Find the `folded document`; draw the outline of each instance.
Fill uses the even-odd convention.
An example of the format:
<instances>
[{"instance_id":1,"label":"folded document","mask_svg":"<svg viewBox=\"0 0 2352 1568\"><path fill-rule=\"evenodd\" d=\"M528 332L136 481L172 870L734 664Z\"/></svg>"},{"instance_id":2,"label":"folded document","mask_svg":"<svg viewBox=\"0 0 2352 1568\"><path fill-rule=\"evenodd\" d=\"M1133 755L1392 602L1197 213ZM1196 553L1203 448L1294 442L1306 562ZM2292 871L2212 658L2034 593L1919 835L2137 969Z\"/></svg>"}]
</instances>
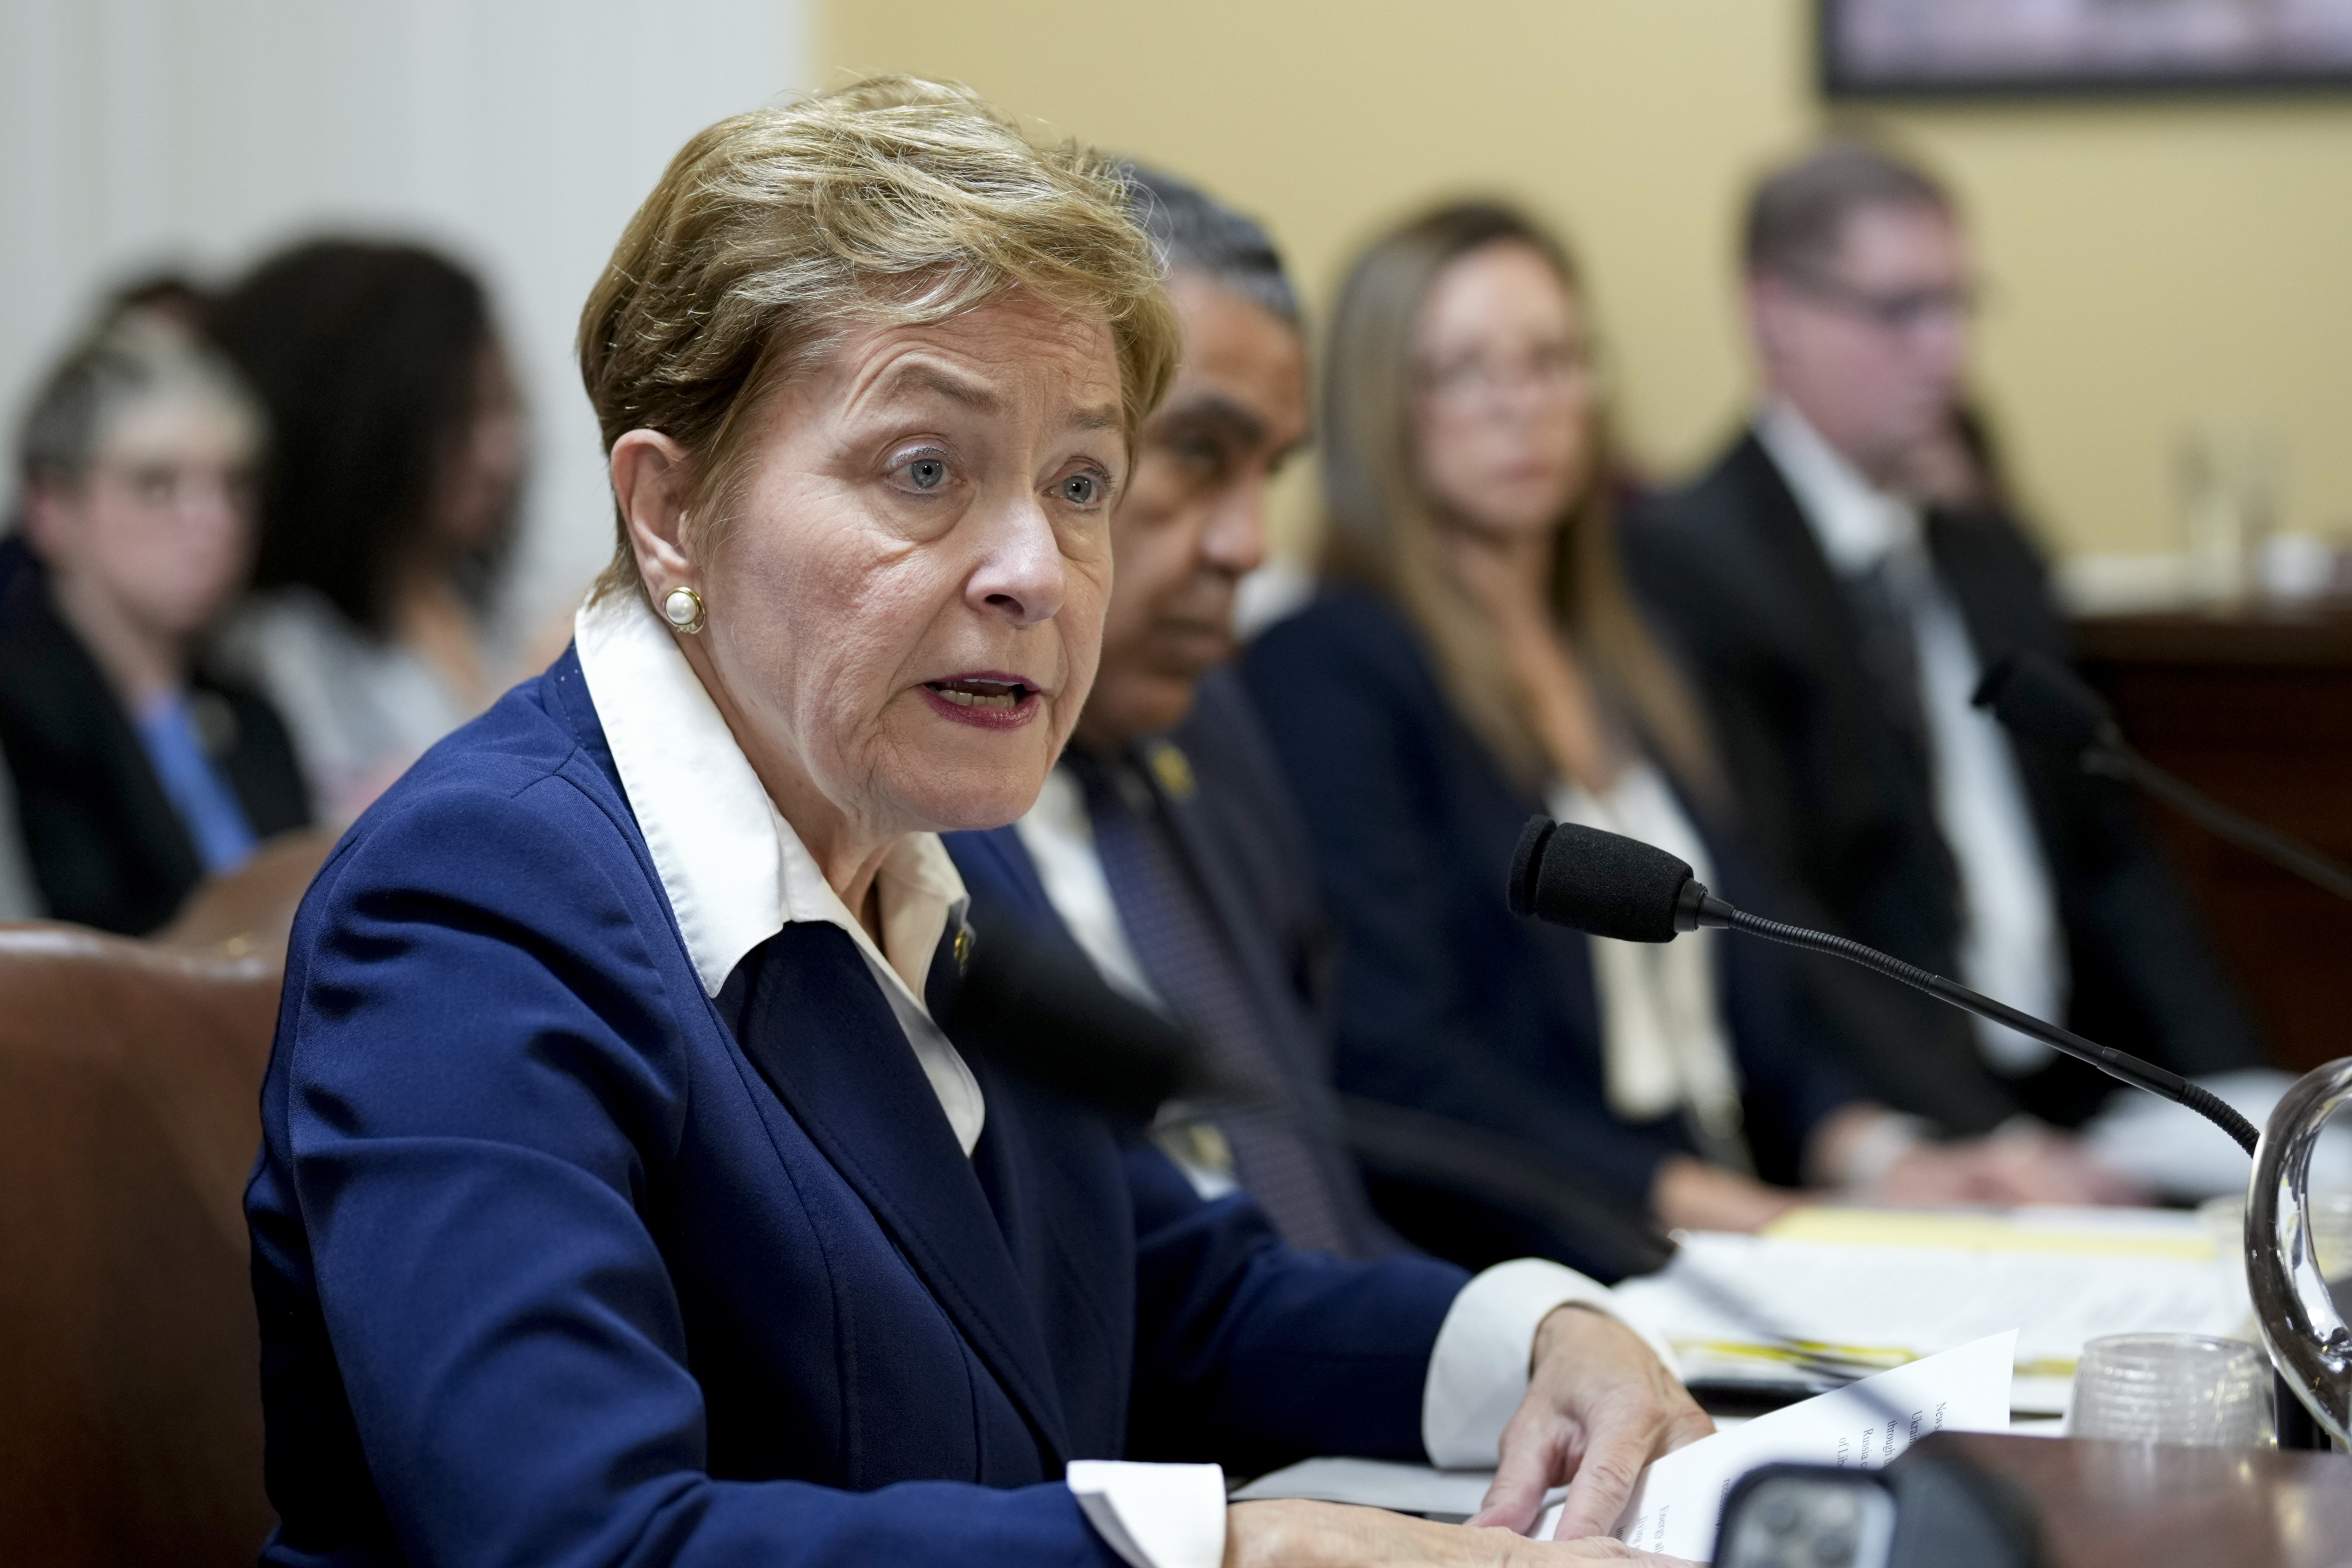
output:
<instances>
[{"instance_id":1,"label":"folded document","mask_svg":"<svg viewBox=\"0 0 2352 1568\"><path fill-rule=\"evenodd\" d=\"M1612 1531L1631 1547L1696 1561L1711 1559L1722 1510L1732 1486L1750 1470L1768 1463L1797 1463L1874 1469L1893 1461L1918 1439L1937 1431L2006 1431L2009 1424L2011 1370L2017 1335L2011 1331L1889 1371L1764 1415L1658 1458L1644 1470ZM1556 1506L1543 1516L1533 1534L1549 1540L1561 1510Z\"/></svg>"}]
</instances>

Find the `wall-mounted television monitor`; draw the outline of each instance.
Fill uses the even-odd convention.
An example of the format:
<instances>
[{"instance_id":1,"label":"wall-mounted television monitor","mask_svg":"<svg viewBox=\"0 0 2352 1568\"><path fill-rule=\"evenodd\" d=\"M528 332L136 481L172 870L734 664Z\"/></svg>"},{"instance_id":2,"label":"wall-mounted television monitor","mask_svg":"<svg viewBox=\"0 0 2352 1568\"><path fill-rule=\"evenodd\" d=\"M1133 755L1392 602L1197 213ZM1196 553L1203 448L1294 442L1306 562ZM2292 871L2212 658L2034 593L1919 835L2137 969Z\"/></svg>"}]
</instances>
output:
<instances>
[{"instance_id":1,"label":"wall-mounted television monitor","mask_svg":"<svg viewBox=\"0 0 2352 1568\"><path fill-rule=\"evenodd\" d=\"M1832 97L1973 96L2352 87L2352 0L1820 0L1819 47L1822 87Z\"/></svg>"}]
</instances>

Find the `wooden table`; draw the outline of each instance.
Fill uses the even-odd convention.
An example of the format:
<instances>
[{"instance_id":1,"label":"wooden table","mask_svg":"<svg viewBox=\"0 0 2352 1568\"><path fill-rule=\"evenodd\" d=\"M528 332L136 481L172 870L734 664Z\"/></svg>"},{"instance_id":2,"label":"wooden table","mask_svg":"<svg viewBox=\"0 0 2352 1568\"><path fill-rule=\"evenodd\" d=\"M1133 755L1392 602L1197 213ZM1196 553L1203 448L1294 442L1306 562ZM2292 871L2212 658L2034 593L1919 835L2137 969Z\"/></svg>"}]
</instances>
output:
<instances>
[{"instance_id":1,"label":"wooden table","mask_svg":"<svg viewBox=\"0 0 2352 1568\"><path fill-rule=\"evenodd\" d=\"M2252 611L2229 617L2180 614L2095 617L2076 624L2084 671L2114 702L2126 736L2147 758L2227 805L2352 865L2352 605L2292 612ZM2352 906L2213 837L2151 802L2147 817L2271 1040L2281 1065L2297 1072L2352 1052Z\"/></svg>"},{"instance_id":2,"label":"wooden table","mask_svg":"<svg viewBox=\"0 0 2352 1568\"><path fill-rule=\"evenodd\" d=\"M1946 1434L1922 1440L1919 1454L1957 1447L1969 1462L2007 1476L2026 1489L2037 1505L2049 1568L2336 1568L2352 1562L2352 1459L2343 1456L2193 1448L2010 1436Z\"/></svg>"}]
</instances>

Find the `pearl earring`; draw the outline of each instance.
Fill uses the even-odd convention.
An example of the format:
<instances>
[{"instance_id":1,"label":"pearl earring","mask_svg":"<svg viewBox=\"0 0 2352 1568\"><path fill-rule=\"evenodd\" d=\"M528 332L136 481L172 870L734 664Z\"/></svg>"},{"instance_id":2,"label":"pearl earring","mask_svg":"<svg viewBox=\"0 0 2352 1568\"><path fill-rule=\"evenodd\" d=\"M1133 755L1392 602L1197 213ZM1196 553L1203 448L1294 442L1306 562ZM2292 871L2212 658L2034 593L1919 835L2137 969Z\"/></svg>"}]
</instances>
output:
<instances>
[{"instance_id":1,"label":"pearl earring","mask_svg":"<svg viewBox=\"0 0 2352 1568\"><path fill-rule=\"evenodd\" d=\"M698 635L705 626L706 608L700 595L692 587L681 585L669 590L663 603L663 612L666 619L674 629L684 635Z\"/></svg>"}]
</instances>

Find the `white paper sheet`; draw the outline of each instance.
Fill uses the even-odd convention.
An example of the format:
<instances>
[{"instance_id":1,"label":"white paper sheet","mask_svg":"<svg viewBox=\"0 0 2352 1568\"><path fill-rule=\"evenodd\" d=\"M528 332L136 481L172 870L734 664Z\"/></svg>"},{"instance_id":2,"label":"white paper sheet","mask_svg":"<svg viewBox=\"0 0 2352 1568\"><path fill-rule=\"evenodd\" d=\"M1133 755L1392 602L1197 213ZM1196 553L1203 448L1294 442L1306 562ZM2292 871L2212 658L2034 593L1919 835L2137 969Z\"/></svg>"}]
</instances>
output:
<instances>
[{"instance_id":1,"label":"white paper sheet","mask_svg":"<svg viewBox=\"0 0 2352 1568\"><path fill-rule=\"evenodd\" d=\"M2116 1237L2104 1252L2034 1247L2030 1224L2006 1245L1958 1247L1849 1245L1716 1234L1689 1235L1665 1271L1616 1287L1617 1309L1657 1331L1675 1348L1685 1378L1783 1381L1803 1374L1810 1355L1851 1376L1946 1351L2010 1328L2018 1328L2016 1410L2038 1414L2062 1414L2079 1348L2088 1338L2132 1331L2242 1334L2248 1311L2242 1279L2235 1271L2174 1245L2172 1254L2129 1249Z\"/></svg>"},{"instance_id":2,"label":"white paper sheet","mask_svg":"<svg viewBox=\"0 0 2352 1568\"><path fill-rule=\"evenodd\" d=\"M1737 1479L1761 1464L1801 1463L1876 1468L1893 1461L1919 1438L1938 1430L2007 1431L2016 1332L2011 1330L1766 1415L1664 1457L1646 1468L1612 1532L1638 1549L1703 1562L1711 1559L1723 1505ZM1555 1506L1539 1519L1534 1536L1549 1540L1562 1510Z\"/></svg>"},{"instance_id":3,"label":"white paper sheet","mask_svg":"<svg viewBox=\"0 0 2352 1568\"><path fill-rule=\"evenodd\" d=\"M1296 1498L1370 1506L1419 1514L1468 1517L1479 1510L1494 1476L1491 1470L1439 1470L1427 1466L1349 1458L1319 1458L1302 1461L1260 1478L1231 1492L1234 1502ZM1557 1501L1566 1489L1555 1489L1546 1501Z\"/></svg>"}]
</instances>

